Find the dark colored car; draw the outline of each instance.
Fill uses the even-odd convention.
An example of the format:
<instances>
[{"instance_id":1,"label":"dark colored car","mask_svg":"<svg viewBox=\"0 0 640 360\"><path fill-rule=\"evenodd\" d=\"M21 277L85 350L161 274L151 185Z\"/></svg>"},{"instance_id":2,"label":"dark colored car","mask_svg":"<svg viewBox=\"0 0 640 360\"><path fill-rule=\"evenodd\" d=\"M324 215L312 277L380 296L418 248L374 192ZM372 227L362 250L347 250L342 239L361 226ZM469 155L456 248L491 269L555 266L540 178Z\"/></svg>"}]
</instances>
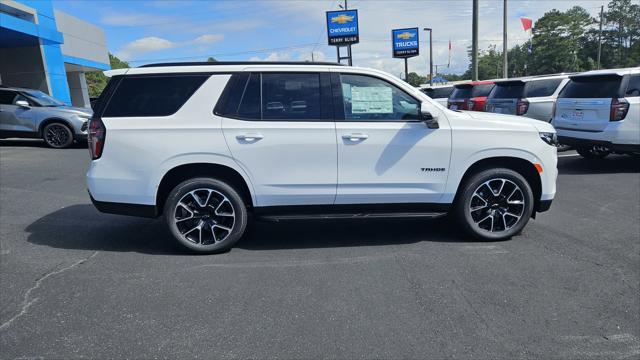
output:
<instances>
[{"instance_id":1,"label":"dark colored car","mask_svg":"<svg viewBox=\"0 0 640 360\"><path fill-rule=\"evenodd\" d=\"M486 103L487 97L495 85L493 81L475 81L468 83L455 85L454 90L450 96L447 103L447 107L452 110L460 110L483 111Z\"/></svg>"}]
</instances>

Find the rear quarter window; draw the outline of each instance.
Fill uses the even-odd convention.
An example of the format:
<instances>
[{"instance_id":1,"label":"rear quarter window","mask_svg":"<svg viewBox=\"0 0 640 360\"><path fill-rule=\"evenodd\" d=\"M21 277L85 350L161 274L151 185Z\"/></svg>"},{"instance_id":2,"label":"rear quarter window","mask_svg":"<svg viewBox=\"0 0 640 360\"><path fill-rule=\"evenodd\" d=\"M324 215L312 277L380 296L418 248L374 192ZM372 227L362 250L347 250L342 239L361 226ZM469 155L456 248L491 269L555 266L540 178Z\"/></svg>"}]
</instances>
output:
<instances>
[{"instance_id":1,"label":"rear quarter window","mask_svg":"<svg viewBox=\"0 0 640 360\"><path fill-rule=\"evenodd\" d=\"M525 88L525 92L524 96L529 98L534 97L542 97L551 96L556 90L559 85L563 79L559 78L557 79L535 80L527 82Z\"/></svg>"},{"instance_id":2,"label":"rear quarter window","mask_svg":"<svg viewBox=\"0 0 640 360\"><path fill-rule=\"evenodd\" d=\"M183 105L207 79L210 75L193 75L144 76L124 76L118 85L110 99L103 114L104 117L155 117L172 115L180 109Z\"/></svg>"},{"instance_id":3,"label":"rear quarter window","mask_svg":"<svg viewBox=\"0 0 640 360\"><path fill-rule=\"evenodd\" d=\"M618 76L590 76L588 77L578 77L571 79L559 95L559 98L609 98L618 97L622 78Z\"/></svg>"}]
</instances>

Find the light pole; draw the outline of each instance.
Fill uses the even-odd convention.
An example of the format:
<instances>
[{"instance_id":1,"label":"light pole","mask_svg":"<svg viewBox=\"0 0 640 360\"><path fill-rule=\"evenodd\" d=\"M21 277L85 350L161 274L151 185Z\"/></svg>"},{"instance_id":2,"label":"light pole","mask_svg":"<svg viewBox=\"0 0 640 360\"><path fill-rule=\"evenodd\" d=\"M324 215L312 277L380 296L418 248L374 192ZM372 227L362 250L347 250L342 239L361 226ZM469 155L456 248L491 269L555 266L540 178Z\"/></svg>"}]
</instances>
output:
<instances>
[{"instance_id":1,"label":"light pole","mask_svg":"<svg viewBox=\"0 0 640 360\"><path fill-rule=\"evenodd\" d=\"M429 49L430 47L429 54L429 59L430 77L429 82L430 86L433 85L433 68L432 49L432 29L430 28L425 28L422 30L430 32L429 33Z\"/></svg>"},{"instance_id":2,"label":"light pole","mask_svg":"<svg viewBox=\"0 0 640 360\"><path fill-rule=\"evenodd\" d=\"M478 78L478 10L479 6L478 4L478 0L473 0L472 15L472 80L477 82Z\"/></svg>"},{"instance_id":3,"label":"light pole","mask_svg":"<svg viewBox=\"0 0 640 360\"><path fill-rule=\"evenodd\" d=\"M503 11L503 78L508 78L508 60L507 55L508 57L507 36L507 23L508 19L507 14L507 0L504 0Z\"/></svg>"}]
</instances>

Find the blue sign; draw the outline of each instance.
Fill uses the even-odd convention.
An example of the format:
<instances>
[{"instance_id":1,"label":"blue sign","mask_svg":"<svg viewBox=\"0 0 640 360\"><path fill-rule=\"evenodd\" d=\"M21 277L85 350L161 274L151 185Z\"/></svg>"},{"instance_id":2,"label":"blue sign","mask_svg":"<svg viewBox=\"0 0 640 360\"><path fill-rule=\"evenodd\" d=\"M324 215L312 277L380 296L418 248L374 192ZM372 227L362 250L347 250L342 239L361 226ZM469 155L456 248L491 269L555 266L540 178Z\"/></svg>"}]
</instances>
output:
<instances>
[{"instance_id":1,"label":"blue sign","mask_svg":"<svg viewBox=\"0 0 640 360\"><path fill-rule=\"evenodd\" d=\"M393 57L400 58L406 58L420 55L419 54L419 28L406 28L404 29L396 29L392 30L392 41Z\"/></svg>"},{"instance_id":2,"label":"blue sign","mask_svg":"<svg viewBox=\"0 0 640 360\"><path fill-rule=\"evenodd\" d=\"M356 10L345 10L341 11L326 11L328 44L340 46L358 43L359 41L358 14Z\"/></svg>"}]
</instances>

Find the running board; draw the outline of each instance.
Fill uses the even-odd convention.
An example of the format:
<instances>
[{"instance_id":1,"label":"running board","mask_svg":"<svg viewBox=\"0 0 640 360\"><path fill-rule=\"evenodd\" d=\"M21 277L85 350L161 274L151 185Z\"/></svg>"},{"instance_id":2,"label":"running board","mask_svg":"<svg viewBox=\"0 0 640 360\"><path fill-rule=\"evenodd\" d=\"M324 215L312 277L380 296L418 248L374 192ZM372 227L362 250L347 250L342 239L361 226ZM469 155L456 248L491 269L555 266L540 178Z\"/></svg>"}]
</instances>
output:
<instances>
[{"instance_id":1,"label":"running board","mask_svg":"<svg viewBox=\"0 0 640 360\"><path fill-rule=\"evenodd\" d=\"M386 213L377 212L375 213L344 213L322 214L296 214L268 215L259 215L258 218L264 220L278 222L283 221L306 220L317 220L340 219L369 219L392 218L436 218L444 216L448 213L444 212L408 212L402 213L398 212Z\"/></svg>"}]
</instances>

